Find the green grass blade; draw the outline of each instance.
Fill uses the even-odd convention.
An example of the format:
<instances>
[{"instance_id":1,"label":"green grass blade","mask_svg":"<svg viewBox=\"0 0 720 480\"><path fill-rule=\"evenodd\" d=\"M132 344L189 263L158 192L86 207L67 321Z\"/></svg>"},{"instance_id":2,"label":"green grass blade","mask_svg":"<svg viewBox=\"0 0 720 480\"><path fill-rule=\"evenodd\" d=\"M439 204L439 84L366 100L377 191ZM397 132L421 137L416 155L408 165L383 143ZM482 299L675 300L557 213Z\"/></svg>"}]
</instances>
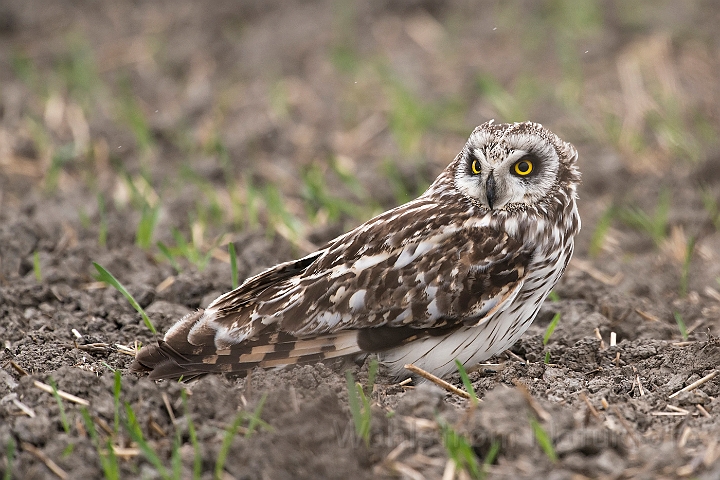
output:
<instances>
[{"instance_id":1,"label":"green grass blade","mask_svg":"<svg viewBox=\"0 0 720 480\"><path fill-rule=\"evenodd\" d=\"M466 390L470 396L471 401L473 405L477 405L479 401L476 395L476 393L467 373L467 372L462 364L459 360L455 359L455 363L460 375L461 379Z\"/></svg>"},{"instance_id":2,"label":"green grass blade","mask_svg":"<svg viewBox=\"0 0 720 480\"><path fill-rule=\"evenodd\" d=\"M538 443L545 453L548 458L554 463L558 460L558 458L553 446L552 442L548 434L541 425L535 418L531 418L530 421L535 437Z\"/></svg>"},{"instance_id":3,"label":"green grass blade","mask_svg":"<svg viewBox=\"0 0 720 480\"><path fill-rule=\"evenodd\" d=\"M365 393L362 387L359 383L356 383L357 392L363 406L362 408L360 426L359 435L364 441L367 447L369 446L371 429L371 422L372 416L371 401L369 397L365 395Z\"/></svg>"},{"instance_id":4,"label":"green grass blade","mask_svg":"<svg viewBox=\"0 0 720 480\"><path fill-rule=\"evenodd\" d=\"M187 392L183 388L181 394L185 415L187 419L188 431L191 443L193 447L194 454L193 467L193 480L200 480L202 473L202 459L196 430L189 411L187 401Z\"/></svg>"},{"instance_id":5,"label":"green grass blade","mask_svg":"<svg viewBox=\"0 0 720 480\"><path fill-rule=\"evenodd\" d=\"M10 437L6 447L6 468L5 472L3 476L3 480L12 480L12 471L13 463L16 451L16 445L13 437Z\"/></svg>"},{"instance_id":6,"label":"green grass blade","mask_svg":"<svg viewBox=\"0 0 720 480\"><path fill-rule=\"evenodd\" d=\"M114 373L113 399L114 403L114 432L116 436L119 432L120 424L120 403L121 381L121 374L119 370L115 370Z\"/></svg>"},{"instance_id":7,"label":"green grass blade","mask_svg":"<svg viewBox=\"0 0 720 480\"><path fill-rule=\"evenodd\" d=\"M136 245L145 250L149 248L152 243L152 238L159 215L160 207L159 209L159 204L152 207L147 204L144 204L142 209L141 218L136 231Z\"/></svg>"},{"instance_id":8,"label":"green grass blade","mask_svg":"<svg viewBox=\"0 0 720 480\"><path fill-rule=\"evenodd\" d=\"M598 221L592 235L588 252L591 257L595 258L601 253L606 235L612 224L612 222L617 212L616 208L612 204L603 214Z\"/></svg>"},{"instance_id":9,"label":"green grass blade","mask_svg":"<svg viewBox=\"0 0 720 480\"><path fill-rule=\"evenodd\" d=\"M348 394L348 401L357 435L364 440L366 446L369 445L371 417L372 412L370 399L366 396L361 384L355 382L354 378L350 370L346 370L346 383ZM369 370L369 380L372 375L373 382L376 373ZM371 370L376 370L377 366L373 367L371 362Z\"/></svg>"},{"instance_id":10,"label":"green grass blade","mask_svg":"<svg viewBox=\"0 0 720 480\"><path fill-rule=\"evenodd\" d=\"M98 439L98 435L91 417L86 407L81 407L81 414L85 423L85 427L91 439L97 444Z\"/></svg>"},{"instance_id":11,"label":"green grass blade","mask_svg":"<svg viewBox=\"0 0 720 480\"><path fill-rule=\"evenodd\" d=\"M62 455L61 453L62 458L66 458L71 455L74 451L75 445L74 443L69 443L63 450Z\"/></svg>"},{"instance_id":12,"label":"green grass blade","mask_svg":"<svg viewBox=\"0 0 720 480\"><path fill-rule=\"evenodd\" d=\"M113 443L111 438L108 438L106 442L107 453L106 460L111 470L111 475L115 478L120 479L120 470L117 457L114 451Z\"/></svg>"},{"instance_id":13,"label":"green grass blade","mask_svg":"<svg viewBox=\"0 0 720 480\"><path fill-rule=\"evenodd\" d=\"M36 279L38 283L42 282L42 275L40 261L39 253L40 252L36 251L33 254L33 268L34 274Z\"/></svg>"},{"instance_id":14,"label":"green grass blade","mask_svg":"<svg viewBox=\"0 0 720 480\"><path fill-rule=\"evenodd\" d=\"M244 411L240 411L230 427L226 430L220 450L219 450L214 472L214 478L217 480L221 480L223 476L222 474L229 449L240 425L246 416Z\"/></svg>"},{"instance_id":15,"label":"green grass blade","mask_svg":"<svg viewBox=\"0 0 720 480\"><path fill-rule=\"evenodd\" d=\"M681 272L680 285L680 296L683 297L687 296L688 292L689 277L689 273L690 265L695 247L695 243L696 241L695 237L690 237L687 242L685 254Z\"/></svg>"},{"instance_id":16,"label":"green grass blade","mask_svg":"<svg viewBox=\"0 0 720 480\"><path fill-rule=\"evenodd\" d=\"M688 335L686 326L684 321L680 313L678 312L673 312L674 317L679 329L681 335L684 341L688 341Z\"/></svg>"},{"instance_id":17,"label":"green grass blade","mask_svg":"<svg viewBox=\"0 0 720 480\"><path fill-rule=\"evenodd\" d=\"M264 406L267 397L267 393L262 396L262 397L258 405L254 411L252 417L250 418L245 437L249 438L261 422L260 415Z\"/></svg>"},{"instance_id":18,"label":"green grass blade","mask_svg":"<svg viewBox=\"0 0 720 480\"><path fill-rule=\"evenodd\" d=\"M465 470L471 478L476 479L482 478L482 471L477 458L471 445L467 438L456 431L446 422L439 418L438 422L441 428L442 437L442 441L449 458L454 462L457 468Z\"/></svg>"},{"instance_id":19,"label":"green grass blade","mask_svg":"<svg viewBox=\"0 0 720 480\"><path fill-rule=\"evenodd\" d=\"M94 423L87 408L83 407L81 413L85 426L96 449L101 465L106 480L119 480L119 466L117 462L117 458L114 454L114 451L110 442L108 442L108 453L103 453L100 444L99 437L95 428Z\"/></svg>"},{"instance_id":20,"label":"green grass blade","mask_svg":"<svg viewBox=\"0 0 720 480\"><path fill-rule=\"evenodd\" d=\"M171 453L171 457L172 479L181 479L182 473L182 458L180 450L180 446L182 445L182 440L180 436L180 432L181 431L177 430L173 443Z\"/></svg>"},{"instance_id":21,"label":"green grass blade","mask_svg":"<svg viewBox=\"0 0 720 480\"><path fill-rule=\"evenodd\" d=\"M117 370L111 366L106 362L105 361L101 361L101 364L106 367L109 371L114 373Z\"/></svg>"},{"instance_id":22,"label":"green grass blade","mask_svg":"<svg viewBox=\"0 0 720 480\"><path fill-rule=\"evenodd\" d=\"M104 247L106 246L107 240L108 225L106 212L105 199L102 193L98 193L98 208L100 220L99 223L98 238L98 242L99 246Z\"/></svg>"},{"instance_id":23,"label":"green grass blade","mask_svg":"<svg viewBox=\"0 0 720 480\"><path fill-rule=\"evenodd\" d=\"M554 316L547 328L543 338L543 344L545 347L549 341L560 320L561 315L558 311Z\"/></svg>"},{"instance_id":24,"label":"green grass blade","mask_svg":"<svg viewBox=\"0 0 720 480\"><path fill-rule=\"evenodd\" d=\"M355 381L351 371L346 369L346 383L348 394L348 401L355 427L356 432L359 436L362 432L362 417L360 405L360 399L355 385Z\"/></svg>"},{"instance_id":25,"label":"green grass blade","mask_svg":"<svg viewBox=\"0 0 720 480\"><path fill-rule=\"evenodd\" d=\"M188 249L188 244L183 235L177 228L173 228L171 232L174 239L179 250L184 251Z\"/></svg>"},{"instance_id":26,"label":"green grass blade","mask_svg":"<svg viewBox=\"0 0 720 480\"><path fill-rule=\"evenodd\" d=\"M260 193L257 186L253 183L251 179L246 177L245 182L245 203L241 208L245 215L244 214L245 223L248 228L254 228L258 226L260 222L260 214L259 207Z\"/></svg>"},{"instance_id":27,"label":"green grass blade","mask_svg":"<svg viewBox=\"0 0 720 480\"><path fill-rule=\"evenodd\" d=\"M500 441L494 440L491 445L485 458L483 462L483 466L488 466L494 463L500 450Z\"/></svg>"},{"instance_id":28,"label":"green grass blade","mask_svg":"<svg viewBox=\"0 0 720 480\"><path fill-rule=\"evenodd\" d=\"M109 284L118 290L128 301L138 313L140 313L146 326L152 333L157 334L157 331L142 307L138 303L134 298L114 276L103 267L95 262L93 264L99 274L99 280Z\"/></svg>"},{"instance_id":29,"label":"green grass blade","mask_svg":"<svg viewBox=\"0 0 720 480\"><path fill-rule=\"evenodd\" d=\"M369 365L368 370L368 379L367 384L368 392L372 392L375 381L379 368L379 363L376 358L372 358Z\"/></svg>"},{"instance_id":30,"label":"green grass blade","mask_svg":"<svg viewBox=\"0 0 720 480\"><path fill-rule=\"evenodd\" d=\"M158 241L156 245L160 251L162 255L166 258L175 271L179 272L181 271L180 267L172 253L169 247L162 242Z\"/></svg>"},{"instance_id":31,"label":"green grass blade","mask_svg":"<svg viewBox=\"0 0 720 480\"><path fill-rule=\"evenodd\" d=\"M638 208L628 208L618 211L619 219L629 226L638 230L643 231L649 235L658 247L663 243L668 231L669 215L671 204L671 192L667 189L663 189L659 195L654 213L650 215L644 211Z\"/></svg>"},{"instance_id":32,"label":"green grass blade","mask_svg":"<svg viewBox=\"0 0 720 480\"><path fill-rule=\"evenodd\" d=\"M360 383L356 383L350 371L346 371L346 377L349 402L357 435L364 440L366 446L369 446L371 429L372 413L372 408L371 395L379 366L377 359L373 358L370 363L368 370L368 380L366 385L367 395L364 388Z\"/></svg>"},{"instance_id":33,"label":"green grass blade","mask_svg":"<svg viewBox=\"0 0 720 480\"><path fill-rule=\"evenodd\" d=\"M58 405L62 425L65 433L70 433L70 425L68 421L62 400L59 395L56 383L53 378L49 378L48 382L52 388L52 392L55 399Z\"/></svg>"},{"instance_id":34,"label":"green grass blade","mask_svg":"<svg viewBox=\"0 0 720 480\"><path fill-rule=\"evenodd\" d=\"M165 467L157 454L147 442L144 438L140 426L137 421L135 414L128 402L125 403L125 408L127 419L125 426L131 438L137 445L147 460L155 467L159 474L164 479L168 479L172 478Z\"/></svg>"},{"instance_id":35,"label":"green grass blade","mask_svg":"<svg viewBox=\"0 0 720 480\"><path fill-rule=\"evenodd\" d=\"M239 278L237 264L237 260L236 251L234 243L230 242L228 245L228 247L230 258L231 275L232 287L234 289L238 288L239 284Z\"/></svg>"}]
</instances>

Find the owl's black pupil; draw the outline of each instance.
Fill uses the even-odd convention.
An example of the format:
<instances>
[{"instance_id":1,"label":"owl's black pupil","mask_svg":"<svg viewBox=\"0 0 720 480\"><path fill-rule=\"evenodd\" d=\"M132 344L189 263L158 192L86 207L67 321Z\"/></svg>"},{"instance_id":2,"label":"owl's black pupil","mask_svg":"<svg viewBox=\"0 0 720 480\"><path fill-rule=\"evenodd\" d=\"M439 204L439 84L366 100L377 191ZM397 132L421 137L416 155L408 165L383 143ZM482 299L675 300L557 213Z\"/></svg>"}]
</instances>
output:
<instances>
[{"instance_id":1,"label":"owl's black pupil","mask_svg":"<svg viewBox=\"0 0 720 480\"><path fill-rule=\"evenodd\" d=\"M529 169L529 165L527 162L523 161L518 166L519 171L523 172L527 172Z\"/></svg>"}]
</instances>

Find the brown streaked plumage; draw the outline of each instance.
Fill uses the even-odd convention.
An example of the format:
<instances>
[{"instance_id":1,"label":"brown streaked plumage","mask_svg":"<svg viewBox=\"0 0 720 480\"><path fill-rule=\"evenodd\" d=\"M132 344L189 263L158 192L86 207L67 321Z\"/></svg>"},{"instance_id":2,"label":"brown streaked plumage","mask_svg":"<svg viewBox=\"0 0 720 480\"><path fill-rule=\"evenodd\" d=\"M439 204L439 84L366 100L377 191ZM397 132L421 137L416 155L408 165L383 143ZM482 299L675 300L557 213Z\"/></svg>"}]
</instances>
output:
<instances>
[{"instance_id":1,"label":"brown streaked plumage","mask_svg":"<svg viewBox=\"0 0 720 480\"><path fill-rule=\"evenodd\" d=\"M542 303L563 272L572 255L574 235L579 231L580 221L576 205L576 188L579 182L576 149L535 123L497 124L489 122L477 127L462 150L422 196L376 217L328 243L318 251L296 261L283 263L247 280L240 287L219 297L206 308L186 316L170 329L158 344L143 347L132 366L133 371L150 371L150 378L189 378L209 373L242 373L257 366L267 368L373 352L398 375L405 363L413 363L442 377L454 371L456 358L468 367L506 349L518 339L534 319Z\"/></svg>"}]
</instances>

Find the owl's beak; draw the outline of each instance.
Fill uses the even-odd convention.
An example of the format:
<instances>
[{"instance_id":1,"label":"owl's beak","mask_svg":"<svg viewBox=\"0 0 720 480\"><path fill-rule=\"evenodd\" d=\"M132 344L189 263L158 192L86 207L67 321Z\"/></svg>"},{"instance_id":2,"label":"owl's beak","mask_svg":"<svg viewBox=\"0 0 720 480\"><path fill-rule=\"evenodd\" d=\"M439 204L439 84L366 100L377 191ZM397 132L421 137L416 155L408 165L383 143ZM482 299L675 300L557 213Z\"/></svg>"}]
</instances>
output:
<instances>
[{"instance_id":1,"label":"owl's beak","mask_svg":"<svg viewBox=\"0 0 720 480\"><path fill-rule=\"evenodd\" d=\"M492 209L496 199L495 182L492 172L489 173L486 183L486 196L489 208Z\"/></svg>"}]
</instances>

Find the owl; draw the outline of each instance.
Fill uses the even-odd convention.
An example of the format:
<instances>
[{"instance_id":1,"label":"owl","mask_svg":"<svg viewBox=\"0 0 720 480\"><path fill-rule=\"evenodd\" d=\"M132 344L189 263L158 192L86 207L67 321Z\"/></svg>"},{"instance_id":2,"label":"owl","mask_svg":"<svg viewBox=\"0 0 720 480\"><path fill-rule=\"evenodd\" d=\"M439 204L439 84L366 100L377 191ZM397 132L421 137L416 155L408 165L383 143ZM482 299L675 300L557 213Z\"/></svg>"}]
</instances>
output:
<instances>
[{"instance_id":1,"label":"owl","mask_svg":"<svg viewBox=\"0 0 720 480\"><path fill-rule=\"evenodd\" d=\"M580 228L576 190L580 180L576 149L537 123L495 124L492 120L474 129L462 150L419 198L385 212L335 239L303 258L277 265L245 281L241 286L217 298L205 309L187 315L170 328L163 339L138 351L131 370L149 373L150 379L190 379L207 373L243 373L255 367L271 368L374 353L395 377L402 375L404 365L411 363L442 378L456 371L455 359L468 368L512 346L533 322L544 300L563 273L573 253L574 239Z\"/></svg>"}]
</instances>

